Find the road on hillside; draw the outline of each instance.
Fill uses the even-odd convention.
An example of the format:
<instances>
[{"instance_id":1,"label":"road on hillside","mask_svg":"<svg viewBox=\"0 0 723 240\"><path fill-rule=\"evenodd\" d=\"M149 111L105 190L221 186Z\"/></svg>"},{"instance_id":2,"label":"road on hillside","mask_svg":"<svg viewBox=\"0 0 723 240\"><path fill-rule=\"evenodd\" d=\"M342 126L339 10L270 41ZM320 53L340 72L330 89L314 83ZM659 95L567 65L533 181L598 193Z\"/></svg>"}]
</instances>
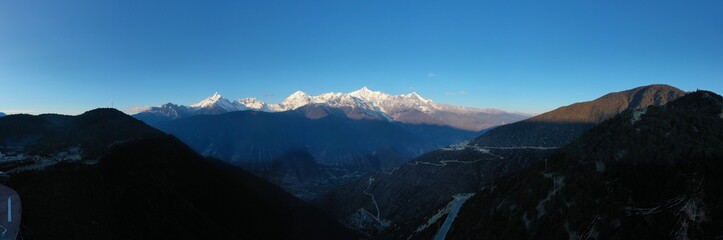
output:
<instances>
[{"instance_id":1,"label":"road on hillside","mask_svg":"<svg viewBox=\"0 0 723 240\"><path fill-rule=\"evenodd\" d=\"M16 191L4 185L0 184L0 240L15 240L18 234L20 226L21 214L21 203L20 198Z\"/></svg>"}]
</instances>

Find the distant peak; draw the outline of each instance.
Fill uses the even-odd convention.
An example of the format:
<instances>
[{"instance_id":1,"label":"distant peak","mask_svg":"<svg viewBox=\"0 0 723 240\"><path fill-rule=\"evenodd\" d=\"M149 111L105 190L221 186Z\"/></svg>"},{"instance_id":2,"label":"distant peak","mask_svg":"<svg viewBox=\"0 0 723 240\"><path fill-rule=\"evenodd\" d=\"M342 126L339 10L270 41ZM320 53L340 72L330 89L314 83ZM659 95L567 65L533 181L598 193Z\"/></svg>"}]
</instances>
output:
<instances>
[{"instance_id":1,"label":"distant peak","mask_svg":"<svg viewBox=\"0 0 723 240\"><path fill-rule=\"evenodd\" d=\"M210 96L203 100L218 101L220 99L224 98L223 97L219 92L214 92L214 94Z\"/></svg>"},{"instance_id":2,"label":"distant peak","mask_svg":"<svg viewBox=\"0 0 723 240\"><path fill-rule=\"evenodd\" d=\"M363 100L374 102L380 99L381 98L387 97L388 95L379 91L375 91L371 90L365 86L357 90L349 93L350 96L362 99Z\"/></svg>"},{"instance_id":3,"label":"distant peak","mask_svg":"<svg viewBox=\"0 0 723 240\"><path fill-rule=\"evenodd\" d=\"M311 96L302 91L296 91L288 97L282 102L282 105L292 106L292 109L295 108L302 106L310 102L311 102Z\"/></svg>"},{"instance_id":4,"label":"distant peak","mask_svg":"<svg viewBox=\"0 0 723 240\"><path fill-rule=\"evenodd\" d=\"M374 93L375 91L369 89L368 87L364 86L363 87L351 93Z\"/></svg>"},{"instance_id":5,"label":"distant peak","mask_svg":"<svg viewBox=\"0 0 723 240\"><path fill-rule=\"evenodd\" d=\"M416 92L412 92L406 95L406 97L412 98L416 98L422 100L427 100L421 96Z\"/></svg>"},{"instance_id":6,"label":"distant peak","mask_svg":"<svg viewBox=\"0 0 723 240\"><path fill-rule=\"evenodd\" d=\"M298 90L300 91L296 91L290 95L290 96L285 99L285 102L294 101L301 101L305 102L311 97L306 93L305 92Z\"/></svg>"},{"instance_id":7,"label":"distant peak","mask_svg":"<svg viewBox=\"0 0 723 240\"><path fill-rule=\"evenodd\" d=\"M307 96L309 95L304 92L299 90L296 91L289 96Z\"/></svg>"},{"instance_id":8,"label":"distant peak","mask_svg":"<svg viewBox=\"0 0 723 240\"><path fill-rule=\"evenodd\" d=\"M218 92L215 92L213 95L205 99L198 103L191 105L193 107L207 107L212 105L216 103L222 99L224 99L222 95Z\"/></svg>"}]
</instances>

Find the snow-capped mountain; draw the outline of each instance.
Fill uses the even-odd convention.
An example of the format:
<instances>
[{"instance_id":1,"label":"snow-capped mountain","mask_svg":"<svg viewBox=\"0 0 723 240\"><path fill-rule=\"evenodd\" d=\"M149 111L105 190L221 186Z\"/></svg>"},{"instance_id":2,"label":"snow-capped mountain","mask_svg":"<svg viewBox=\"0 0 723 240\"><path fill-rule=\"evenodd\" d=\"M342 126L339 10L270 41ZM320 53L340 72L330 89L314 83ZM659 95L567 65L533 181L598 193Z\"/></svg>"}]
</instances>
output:
<instances>
[{"instance_id":1,"label":"snow-capped mountain","mask_svg":"<svg viewBox=\"0 0 723 240\"><path fill-rule=\"evenodd\" d=\"M415 92L409 94L399 95L391 95L376 91L372 91L365 87L350 93L348 95L371 103L380 110L386 114L391 115L396 112L402 110L408 110L413 109L428 113L439 108L430 100L423 98Z\"/></svg>"},{"instance_id":2,"label":"snow-capped mountain","mask_svg":"<svg viewBox=\"0 0 723 240\"><path fill-rule=\"evenodd\" d=\"M154 107L136 115L139 119L149 122L155 122L176 119L192 115L205 114L219 114L236 111L249 110L272 112L277 112L293 110L312 104L326 107L341 108L350 113L354 113L354 118L358 118L360 112L365 116L415 124L424 124L445 125L467 130L477 131L490 127L522 120L529 116L492 109L484 109L461 107L435 103L431 100L423 97L415 92L399 95L392 95L364 88L348 93L331 92L313 96L301 91L296 91L280 103L276 104L268 104L255 98L246 98L233 101L227 99L217 92L211 96L197 103L187 106L168 104L158 107Z\"/></svg>"},{"instance_id":3,"label":"snow-capped mountain","mask_svg":"<svg viewBox=\"0 0 723 240\"><path fill-rule=\"evenodd\" d=\"M217 92L211 96L205 99L200 102L191 105L190 108L198 112L216 113L218 114L227 112L247 110L253 110L270 111L267 105L262 101L258 100L255 98L248 98L240 99L236 101L231 101L225 98Z\"/></svg>"},{"instance_id":4,"label":"snow-capped mountain","mask_svg":"<svg viewBox=\"0 0 723 240\"><path fill-rule=\"evenodd\" d=\"M296 91L279 104L272 105L272 109L276 111L283 111L292 110L311 104L319 104L334 107L346 107L361 108L378 111L374 106L372 102L366 101L360 98L355 97L349 94L332 92L334 93L326 93L316 96L312 96L300 91Z\"/></svg>"},{"instance_id":5,"label":"snow-capped mountain","mask_svg":"<svg viewBox=\"0 0 723 240\"><path fill-rule=\"evenodd\" d=\"M220 108L229 111L246 110L241 108L241 105L237 103L235 104L228 100L224 98L217 92L211 96L205 99L198 103L191 105L192 108L199 108L197 109L206 108Z\"/></svg>"},{"instance_id":6,"label":"snow-capped mountain","mask_svg":"<svg viewBox=\"0 0 723 240\"><path fill-rule=\"evenodd\" d=\"M237 101L240 105L242 105L248 109L269 111L268 106L268 105L262 101L259 100L255 98L245 98Z\"/></svg>"}]
</instances>

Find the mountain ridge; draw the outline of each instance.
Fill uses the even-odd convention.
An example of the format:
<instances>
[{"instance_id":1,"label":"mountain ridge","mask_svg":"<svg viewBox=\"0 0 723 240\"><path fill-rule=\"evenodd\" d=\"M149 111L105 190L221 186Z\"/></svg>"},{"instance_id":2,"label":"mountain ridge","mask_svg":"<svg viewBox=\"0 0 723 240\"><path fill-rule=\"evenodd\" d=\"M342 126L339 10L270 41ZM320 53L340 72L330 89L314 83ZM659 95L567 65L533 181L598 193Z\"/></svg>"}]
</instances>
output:
<instances>
[{"instance_id":1,"label":"mountain ridge","mask_svg":"<svg viewBox=\"0 0 723 240\"><path fill-rule=\"evenodd\" d=\"M223 97L217 92L211 96L197 103L187 106L169 103L158 107L151 107L133 116L151 124L162 121L172 120L200 114L219 114L227 112L249 110L271 112L291 111L310 104L325 105L331 107L360 109L381 116L391 121L397 121L407 123L417 123L447 125L466 130L477 131L490 127L522 120L529 116L518 113L511 113L496 109L485 109L455 106L435 103L431 100L425 98L414 92L408 94L392 95L364 88L349 93L331 92L313 96L301 91L294 92L280 103L276 104L269 104L254 98L247 98L231 101Z\"/></svg>"}]
</instances>

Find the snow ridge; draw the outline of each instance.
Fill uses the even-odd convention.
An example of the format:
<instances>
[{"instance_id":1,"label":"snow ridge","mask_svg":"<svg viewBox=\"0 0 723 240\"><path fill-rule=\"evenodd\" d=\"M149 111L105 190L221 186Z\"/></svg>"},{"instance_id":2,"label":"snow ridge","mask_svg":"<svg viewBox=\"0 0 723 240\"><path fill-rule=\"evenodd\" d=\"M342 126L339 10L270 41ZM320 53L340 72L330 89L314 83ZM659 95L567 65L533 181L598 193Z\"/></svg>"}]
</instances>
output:
<instances>
[{"instance_id":1,"label":"snow ridge","mask_svg":"<svg viewBox=\"0 0 723 240\"><path fill-rule=\"evenodd\" d=\"M432 100L425 98L414 92L408 94L392 95L377 91L371 90L365 86L358 90L347 93L333 92L325 93L315 96L310 95L302 91L297 91L293 93L280 103L276 104L268 104L256 98L245 98L233 101L224 98L218 91L204 100L186 107L195 110L206 108L218 108L227 111L255 110L273 112L293 110L311 104L319 104L334 107L347 107L379 112L389 115L402 111L417 110L426 113L432 113L440 110L461 113L474 113L478 112L489 113L498 113L502 112L501 110L489 109L484 109L461 107L434 103Z\"/></svg>"},{"instance_id":2,"label":"snow ridge","mask_svg":"<svg viewBox=\"0 0 723 240\"><path fill-rule=\"evenodd\" d=\"M461 119L484 118L486 114L502 114L507 112L499 110L462 107L436 103L429 99L425 98L414 92L408 94L392 95L378 91L373 91L366 87L348 93L330 92L314 96L301 91L294 92L280 103L272 104L266 103L256 98L245 98L233 101L225 98L218 92L198 102L188 106L171 104L163 107L151 107L140 113L148 113L173 119L177 119L186 116L201 114L219 114L228 112L248 110L271 112L277 112L293 110L312 104L335 108L343 108L347 114L358 116L363 115L378 119L393 120L418 124L444 124L463 129L479 130L490 125L479 126L475 123L459 123L468 125L456 125L450 122Z\"/></svg>"}]
</instances>

